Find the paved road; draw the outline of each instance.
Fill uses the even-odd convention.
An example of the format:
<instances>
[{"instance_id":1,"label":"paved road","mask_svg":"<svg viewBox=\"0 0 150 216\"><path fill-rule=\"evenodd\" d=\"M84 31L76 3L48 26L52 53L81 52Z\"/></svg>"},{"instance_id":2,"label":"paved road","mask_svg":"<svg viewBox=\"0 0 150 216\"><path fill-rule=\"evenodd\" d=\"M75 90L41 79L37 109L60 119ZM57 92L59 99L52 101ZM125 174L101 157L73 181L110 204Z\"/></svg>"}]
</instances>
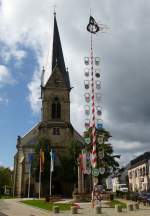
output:
<instances>
[{"instance_id":1,"label":"paved road","mask_svg":"<svg viewBox=\"0 0 150 216\"><path fill-rule=\"evenodd\" d=\"M34 208L27 205L23 204L19 202L19 199L8 199L4 200L0 200L0 216L6 216L6 215L9 216L45 216L49 215L48 211L42 210L38 208ZM4 213L5 215L3 215Z\"/></svg>"},{"instance_id":2,"label":"paved road","mask_svg":"<svg viewBox=\"0 0 150 216\"><path fill-rule=\"evenodd\" d=\"M0 211L0 216L7 216L7 215L1 212Z\"/></svg>"},{"instance_id":3,"label":"paved road","mask_svg":"<svg viewBox=\"0 0 150 216\"><path fill-rule=\"evenodd\" d=\"M16 199L15 200L9 199L11 200L0 200L0 216L49 216L55 216L57 215L53 213L45 210L42 210L38 208L31 207L27 205L18 202L20 201ZM106 208L103 203L102 214L104 216L121 216L119 215L126 216L150 216L150 207L140 206L140 210L132 212L128 212L125 210L121 213L116 213L114 209L110 208ZM81 205L80 203L81 209L79 210L79 214L81 214L81 216L96 216L95 209L92 209L90 204L88 203L82 203ZM69 210L66 212L62 212L58 215L61 216L72 216L72 215Z\"/></svg>"}]
</instances>

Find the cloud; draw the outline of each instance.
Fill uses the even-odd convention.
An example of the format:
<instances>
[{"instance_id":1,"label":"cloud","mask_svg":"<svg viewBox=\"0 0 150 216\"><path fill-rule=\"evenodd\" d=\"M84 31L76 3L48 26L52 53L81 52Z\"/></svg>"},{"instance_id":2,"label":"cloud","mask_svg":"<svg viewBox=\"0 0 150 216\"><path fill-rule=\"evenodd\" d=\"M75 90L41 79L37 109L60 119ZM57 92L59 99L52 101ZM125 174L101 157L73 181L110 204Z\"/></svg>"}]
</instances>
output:
<instances>
[{"instance_id":1,"label":"cloud","mask_svg":"<svg viewBox=\"0 0 150 216\"><path fill-rule=\"evenodd\" d=\"M75 99L71 104L71 108L70 106L71 112L71 122L73 122L73 127L81 134L83 134L84 123L84 119L83 115L84 117L84 112L83 107L84 106L80 105L79 104ZM77 116L80 116L80 118L77 118Z\"/></svg>"},{"instance_id":2,"label":"cloud","mask_svg":"<svg viewBox=\"0 0 150 216\"><path fill-rule=\"evenodd\" d=\"M6 45L2 47L0 52L0 56L4 63L7 64L8 64L11 59L12 61L12 57L13 58L17 65L21 64L23 60L26 56L26 51L18 49L15 47L13 48L12 46L11 48L6 46Z\"/></svg>"},{"instance_id":3,"label":"cloud","mask_svg":"<svg viewBox=\"0 0 150 216\"><path fill-rule=\"evenodd\" d=\"M30 93L28 97L29 98L27 98L31 105L32 111L33 109L34 114L38 114L37 113L39 114L39 111L41 107L40 92L40 82L39 71L35 71L32 79L30 83L28 84L28 88Z\"/></svg>"},{"instance_id":4,"label":"cloud","mask_svg":"<svg viewBox=\"0 0 150 216\"><path fill-rule=\"evenodd\" d=\"M116 151L127 156L128 151L132 157L149 149L150 111L150 102L149 98L150 86L149 60L150 52L150 32L149 28L150 16L149 12L150 8L150 1L125 0L115 1L110 0L104 1L82 1L78 4L72 0L68 2L64 0L60 1L56 0L57 10L57 18L66 64L69 68L69 72L72 86L76 87L72 90L71 97L71 119L77 130L81 132L84 130L83 123L85 118L83 114L84 100L83 96L84 92L83 86L84 76L84 70L83 57L90 55L90 35L86 30L86 26L88 22L90 7L94 16L98 23L102 22L110 27L106 34L97 34L94 38L94 54L101 57L102 85L102 101L104 126L109 130L112 135L112 142ZM46 80L51 73L47 59L50 60L48 53L50 41L52 36L53 20L53 15L49 15L50 12L48 8L52 7L47 0L41 5L41 0L29 0L23 1L15 0L12 2L7 0L3 0L1 6L0 33L0 40L9 50L3 53L4 58L9 59L15 55L17 59L17 54L13 54L13 49L16 52L24 52L24 49L19 47L18 43L24 47L29 47L35 51L38 63L36 71L32 71L32 77L30 83L28 83L29 95L28 99L34 113L40 113L40 103L38 99L40 96L40 76L42 65L46 65L47 71ZM20 53L20 59L24 60L26 53Z\"/></svg>"},{"instance_id":5,"label":"cloud","mask_svg":"<svg viewBox=\"0 0 150 216\"><path fill-rule=\"evenodd\" d=\"M0 104L6 104L7 105L9 101L8 98L4 97L1 96L0 99Z\"/></svg>"},{"instance_id":6,"label":"cloud","mask_svg":"<svg viewBox=\"0 0 150 216\"><path fill-rule=\"evenodd\" d=\"M2 65L0 65L0 87L4 86L5 85L10 84L11 85L15 83L15 80L13 79L9 70L6 66Z\"/></svg>"},{"instance_id":7,"label":"cloud","mask_svg":"<svg viewBox=\"0 0 150 216\"><path fill-rule=\"evenodd\" d=\"M130 143L132 142L128 142L121 140L113 140L112 143L115 148L121 151L130 151L130 152L135 149L137 149L141 147L141 143L139 142L134 142Z\"/></svg>"}]
</instances>

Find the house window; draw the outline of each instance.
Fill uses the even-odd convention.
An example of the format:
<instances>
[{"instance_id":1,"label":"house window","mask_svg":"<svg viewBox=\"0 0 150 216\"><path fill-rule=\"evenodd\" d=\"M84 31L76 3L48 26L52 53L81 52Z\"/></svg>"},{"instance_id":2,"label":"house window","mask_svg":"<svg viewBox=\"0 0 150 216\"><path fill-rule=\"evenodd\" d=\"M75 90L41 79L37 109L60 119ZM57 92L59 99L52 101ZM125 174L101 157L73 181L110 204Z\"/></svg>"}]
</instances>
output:
<instances>
[{"instance_id":1,"label":"house window","mask_svg":"<svg viewBox=\"0 0 150 216\"><path fill-rule=\"evenodd\" d=\"M140 176L142 176L142 168L140 168Z\"/></svg>"},{"instance_id":2,"label":"house window","mask_svg":"<svg viewBox=\"0 0 150 216\"><path fill-rule=\"evenodd\" d=\"M144 177L146 174L146 170L144 166L143 168L143 173L142 173Z\"/></svg>"},{"instance_id":3,"label":"house window","mask_svg":"<svg viewBox=\"0 0 150 216\"><path fill-rule=\"evenodd\" d=\"M60 135L60 129L58 128L53 128L53 135Z\"/></svg>"},{"instance_id":4,"label":"house window","mask_svg":"<svg viewBox=\"0 0 150 216\"><path fill-rule=\"evenodd\" d=\"M52 119L60 119L61 117L61 105L58 98L56 97L55 97L53 102L52 105Z\"/></svg>"},{"instance_id":5,"label":"house window","mask_svg":"<svg viewBox=\"0 0 150 216\"><path fill-rule=\"evenodd\" d=\"M129 178L132 178L132 171L130 171L129 174Z\"/></svg>"}]
</instances>

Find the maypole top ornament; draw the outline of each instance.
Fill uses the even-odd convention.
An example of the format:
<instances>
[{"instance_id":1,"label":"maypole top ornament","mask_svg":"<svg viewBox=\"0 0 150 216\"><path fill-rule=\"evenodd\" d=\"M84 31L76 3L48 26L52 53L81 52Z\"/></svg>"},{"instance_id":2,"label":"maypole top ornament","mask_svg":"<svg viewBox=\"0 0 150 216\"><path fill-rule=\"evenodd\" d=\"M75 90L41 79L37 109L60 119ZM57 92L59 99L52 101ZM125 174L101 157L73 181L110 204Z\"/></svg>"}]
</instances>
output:
<instances>
[{"instance_id":1,"label":"maypole top ornament","mask_svg":"<svg viewBox=\"0 0 150 216\"><path fill-rule=\"evenodd\" d=\"M91 16L90 16L88 25L87 26L87 31L89 31L91 33L96 34L100 29L94 18Z\"/></svg>"}]
</instances>

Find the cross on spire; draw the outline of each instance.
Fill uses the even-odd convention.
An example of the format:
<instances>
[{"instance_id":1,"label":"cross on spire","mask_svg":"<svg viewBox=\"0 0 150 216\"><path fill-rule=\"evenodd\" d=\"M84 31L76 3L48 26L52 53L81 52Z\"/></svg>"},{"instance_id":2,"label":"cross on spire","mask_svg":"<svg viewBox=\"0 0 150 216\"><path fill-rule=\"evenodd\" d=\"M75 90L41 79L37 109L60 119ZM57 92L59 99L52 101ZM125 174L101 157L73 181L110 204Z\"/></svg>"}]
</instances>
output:
<instances>
[{"instance_id":1,"label":"cross on spire","mask_svg":"<svg viewBox=\"0 0 150 216\"><path fill-rule=\"evenodd\" d=\"M54 6L54 16L56 16L56 3Z\"/></svg>"}]
</instances>

